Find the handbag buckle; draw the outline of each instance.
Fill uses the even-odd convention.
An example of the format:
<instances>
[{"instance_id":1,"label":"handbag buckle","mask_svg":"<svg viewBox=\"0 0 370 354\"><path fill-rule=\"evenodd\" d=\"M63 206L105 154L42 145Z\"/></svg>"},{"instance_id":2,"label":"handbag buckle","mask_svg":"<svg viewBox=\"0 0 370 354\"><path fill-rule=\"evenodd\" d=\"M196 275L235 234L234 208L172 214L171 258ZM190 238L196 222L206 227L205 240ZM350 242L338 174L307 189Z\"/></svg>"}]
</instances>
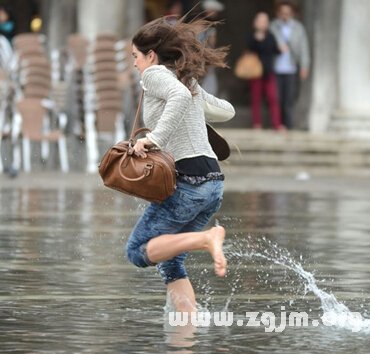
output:
<instances>
[{"instance_id":1,"label":"handbag buckle","mask_svg":"<svg viewBox=\"0 0 370 354\"><path fill-rule=\"evenodd\" d=\"M144 171L146 172L144 172L146 176L149 176L152 169L153 169L154 165L152 164L147 163L145 166Z\"/></svg>"}]
</instances>

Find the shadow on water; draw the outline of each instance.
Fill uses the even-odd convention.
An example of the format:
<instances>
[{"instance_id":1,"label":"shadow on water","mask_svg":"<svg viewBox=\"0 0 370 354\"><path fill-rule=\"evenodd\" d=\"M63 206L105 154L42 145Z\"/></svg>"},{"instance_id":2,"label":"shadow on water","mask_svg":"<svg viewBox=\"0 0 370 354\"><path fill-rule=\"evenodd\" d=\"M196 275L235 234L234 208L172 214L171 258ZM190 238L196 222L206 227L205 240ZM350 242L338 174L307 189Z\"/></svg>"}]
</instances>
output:
<instances>
[{"instance_id":1,"label":"shadow on water","mask_svg":"<svg viewBox=\"0 0 370 354\"><path fill-rule=\"evenodd\" d=\"M233 312L233 323L229 326L170 326L165 309L166 293L159 276L153 268L138 269L130 265L122 251L131 229L145 205L107 190L37 189L0 189L0 349L1 353L20 352L50 353L67 352L90 353L279 353L328 353L367 353L369 344L369 293L370 200L346 194L292 193L226 193L223 208L215 218L228 230L225 249L229 263L227 278L215 278L209 255L201 252L191 254L187 262L188 270L198 296L198 303L204 313ZM276 329L291 312L306 312L310 326L305 327L287 326L280 332ZM259 312L260 326L247 326L246 312ZM343 321L330 326L323 324L322 316L334 311L334 319ZM350 311L359 312L362 318L348 317Z\"/></svg>"}]
</instances>

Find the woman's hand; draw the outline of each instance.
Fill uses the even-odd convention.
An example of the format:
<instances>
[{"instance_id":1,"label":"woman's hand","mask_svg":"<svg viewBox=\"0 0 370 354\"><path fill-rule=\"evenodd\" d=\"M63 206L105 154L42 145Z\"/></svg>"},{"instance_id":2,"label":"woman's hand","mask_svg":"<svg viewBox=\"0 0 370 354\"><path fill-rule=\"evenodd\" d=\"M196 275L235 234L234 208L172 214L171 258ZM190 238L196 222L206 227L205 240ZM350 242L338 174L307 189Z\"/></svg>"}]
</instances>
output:
<instances>
[{"instance_id":1,"label":"woman's hand","mask_svg":"<svg viewBox=\"0 0 370 354\"><path fill-rule=\"evenodd\" d=\"M146 158L147 156L146 152L148 152L148 148L154 145L153 144L148 138L140 138L142 139L138 139L133 147L135 155L139 157Z\"/></svg>"},{"instance_id":2,"label":"woman's hand","mask_svg":"<svg viewBox=\"0 0 370 354\"><path fill-rule=\"evenodd\" d=\"M309 75L309 71L307 69L303 69L303 67L300 71L300 77L302 81L303 79L303 81L307 79Z\"/></svg>"},{"instance_id":3,"label":"woman's hand","mask_svg":"<svg viewBox=\"0 0 370 354\"><path fill-rule=\"evenodd\" d=\"M258 41L263 41L266 37L266 33L263 31L258 31L258 29L255 33L255 39Z\"/></svg>"},{"instance_id":4,"label":"woman's hand","mask_svg":"<svg viewBox=\"0 0 370 354\"><path fill-rule=\"evenodd\" d=\"M285 53L289 52L289 48L287 44L283 43L279 45L279 49L281 53Z\"/></svg>"}]
</instances>

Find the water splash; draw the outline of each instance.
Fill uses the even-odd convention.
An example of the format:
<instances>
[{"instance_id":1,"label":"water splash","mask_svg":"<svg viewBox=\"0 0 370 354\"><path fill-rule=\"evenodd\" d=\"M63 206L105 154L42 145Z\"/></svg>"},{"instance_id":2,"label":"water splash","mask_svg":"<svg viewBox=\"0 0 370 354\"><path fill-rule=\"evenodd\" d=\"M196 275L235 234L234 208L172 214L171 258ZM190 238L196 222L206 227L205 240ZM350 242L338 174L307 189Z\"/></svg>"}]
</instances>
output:
<instances>
[{"instance_id":1,"label":"water splash","mask_svg":"<svg viewBox=\"0 0 370 354\"><path fill-rule=\"evenodd\" d=\"M225 253L232 257L237 257L239 265L241 259L262 260L281 266L295 273L304 283L305 288L304 295L311 291L320 300L323 313L322 319L324 324L356 332L362 331L366 332L370 332L370 319L366 319L359 313L355 312L351 312L347 306L337 300L334 294L326 292L318 287L317 282L313 274L305 270L302 265L302 257L300 257L301 262L295 260L287 249L281 248L275 243L269 240L264 237L257 239L248 236L245 242L231 245L225 249ZM230 301L231 297L229 296L226 309Z\"/></svg>"}]
</instances>

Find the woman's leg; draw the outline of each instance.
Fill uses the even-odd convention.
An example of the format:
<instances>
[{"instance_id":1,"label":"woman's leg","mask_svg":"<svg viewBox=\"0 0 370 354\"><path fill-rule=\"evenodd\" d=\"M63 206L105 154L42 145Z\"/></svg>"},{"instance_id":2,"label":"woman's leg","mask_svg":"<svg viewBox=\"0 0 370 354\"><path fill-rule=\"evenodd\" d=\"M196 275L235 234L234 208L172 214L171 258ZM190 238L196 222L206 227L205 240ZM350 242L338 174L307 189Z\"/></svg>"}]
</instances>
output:
<instances>
[{"instance_id":1,"label":"woman's leg","mask_svg":"<svg viewBox=\"0 0 370 354\"><path fill-rule=\"evenodd\" d=\"M196 300L194 290L190 281L189 278L184 278L182 279L178 279L172 282L167 285L167 295L171 301L176 310L180 312L193 312L197 311L196 304Z\"/></svg>"},{"instance_id":2,"label":"woman's leg","mask_svg":"<svg viewBox=\"0 0 370 354\"><path fill-rule=\"evenodd\" d=\"M281 115L278 98L277 85L276 78L274 74L270 74L270 76L265 80L264 84L264 88L269 108L272 125L274 129L278 130L282 128Z\"/></svg>"},{"instance_id":3,"label":"woman's leg","mask_svg":"<svg viewBox=\"0 0 370 354\"><path fill-rule=\"evenodd\" d=\"M225 236L225 229L219 225L208 230L199 232L191 232L176 234L171 234L163 235L150 239L147 245L146 250L148 259L153 263L159 263L171 259L181 253L197 250L205 250L209 252L213 258L214 262L215 273L219 276L224 276L226 273L226 269L227 263L222 248Z\"/></svg>"},{"instance_id":4,"label":"woman's leg","mask_svg":"<svg viewBox=\"0 0 370 354\"><path fill-rule=\"evenodd\" d=\"M284 74L276 74L275 77L276 77L277 89L278 99L281 117L282 124L287 128L289 129L287 116L285 108L286 106L285 101L286 103L286 90L285 79L286 75Z\"/></svg>"},{"instance_id":5,"label":"woman's leg","mask_svg":"<svg viewBox=\"0 0 370 354\"><path fill-rule=\"evenodd\" d=\"M217 269L227 266L223 260L222 243L224 236L224 229L220 227L206 232L187 232L202 230L212 216L221 205L223 185L221 181L206 182L198 187L191 186L185 183L178 183L178 187L174 195L161 204L151 204L145 211L132 232L126 245L127 256L131 262L140 267L146 267L156 264L159 271L164 279L173 298L178 299L177 310L192 311L195 305L195 298L193 288L188 280L184 262L187 250L201 249L210 250L219 261L221 267L217 266ZM216 230L217 242L208 239ZM216 251L218 246L221 251Z\"/></svg>"},{"instance_id":6,"label":"woman's leg","mask_svg":"<svg viewBox=\"0 0 370 354\"><path fill-rule=\"evenodd\" d=\"M196 300L194 291L190 280L187 278L180 279L167 283L167 295L177 310L177 311L188 312L196 311ZM222 197L213 208L207 212L203 212L196 217L192 222L185 226L181 232L184 233L191 230L194 231L203 230L204 228L209 222L214 213L219 210L222 201ZM181 255L174 258L178 263L178 268L173 272L178 274L182 272L182 267L186 274L184 263L186 256L186 252ZM173 261L166 261L168 262L161 263L157 266L161 273L164 265L171 265ZM170 273L167 269L165 277L168 280Z\"/></svg>"},{"instance_id":7,"label":"woman's leg","mask_svg":"<svg viewBox=\"0 0 370 354\"><path fill-rule=\"evenodd\" d=\"M252 120L253 128L261 128L262 126L261 108L262 94L262 79L252 79L254 80L250 80L250 88L251 100Z\"/></svg>"}]
</instances>

